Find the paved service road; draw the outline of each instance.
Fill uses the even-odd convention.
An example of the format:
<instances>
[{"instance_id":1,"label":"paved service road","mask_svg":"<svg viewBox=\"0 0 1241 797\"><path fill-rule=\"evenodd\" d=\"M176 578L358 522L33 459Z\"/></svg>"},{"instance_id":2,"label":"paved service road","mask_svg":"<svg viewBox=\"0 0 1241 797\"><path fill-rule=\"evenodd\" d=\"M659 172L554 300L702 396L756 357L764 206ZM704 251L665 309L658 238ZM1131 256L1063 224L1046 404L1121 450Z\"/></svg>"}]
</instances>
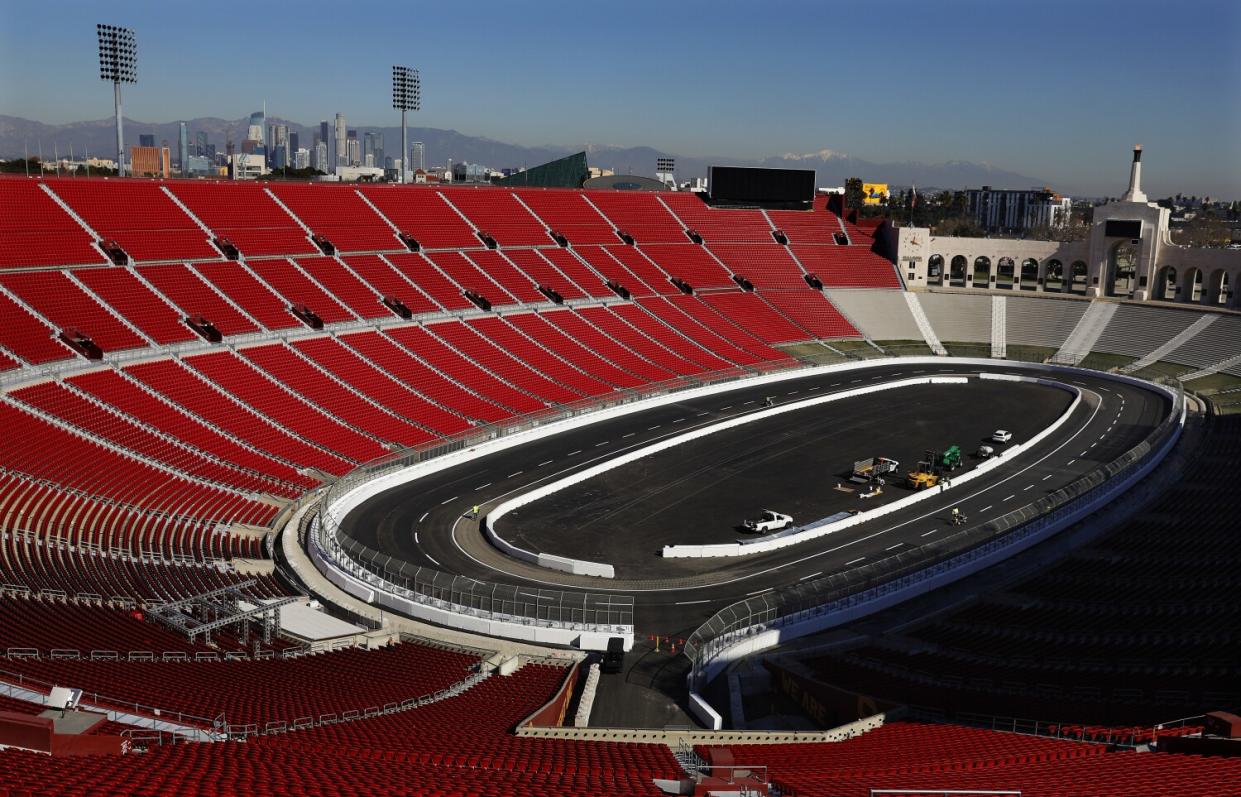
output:
<instances>
[{"instance_id":1,"label":"paved service road","mask_svg":"<svg viewBox=\"0 0 1241 797\"><path fill-rule=\"evenodd\" d=\"M572 576L508 558L484 541L475 523L464 517L475 503L486 509L513 495L627 451L697 427L761 409L765 395L784 402L885 381L927 375L976 375L979 370L948 362L932 365L901 363L744 388L605 420L453 467L384 492L351 512L343 522L348 534L396 559L493 582L627 594L636 598L636 621L641 633L686 634L723 605L773 589L868 563L951 532L948 509L958 505L974 524L998 517L1117 457L1148 435L1169 410L1162 394L1083 373L1063 377L1083 390L1083 401L1066 424L1033 449L988 475L896 513L784 550L741 559L663 560L654 553L663 543L734 540L739 507L803 513L805 522L831 512L833 506L861 505L850 495L841 502L831 489L855 459L878 454L900 459L902 472L915 463L922 449L958 443L970 464L981 437L997 427L1011 429L1016 443L1045 427L1067 407L1067 392L1032 385L987 383L901 388L758 421L639 461L629 506L615 496L630 465L614 470L603 494L582 502L580 530L558 495L530 505L522 516L501 521L501 531L512 525L523 544L547 543L546 551L605 561L616 554L617 580ZM622 527L597 522L609 514L623 526L662 505L667 516L627 535ZM669 508L665 482L693 495L685 508ZM739 493L715 502L700 486L718 480ZM686 523L687 513L702 515L701 528L674 534L672 526ZM1022 369L997 365L981 371L1023 373ZM602 489L603 478L583 483L582 490ZM717 469L706 467L717 442ZM823 443L821 447L800 445L806 439Z\"/></svg>"}]
</instances>

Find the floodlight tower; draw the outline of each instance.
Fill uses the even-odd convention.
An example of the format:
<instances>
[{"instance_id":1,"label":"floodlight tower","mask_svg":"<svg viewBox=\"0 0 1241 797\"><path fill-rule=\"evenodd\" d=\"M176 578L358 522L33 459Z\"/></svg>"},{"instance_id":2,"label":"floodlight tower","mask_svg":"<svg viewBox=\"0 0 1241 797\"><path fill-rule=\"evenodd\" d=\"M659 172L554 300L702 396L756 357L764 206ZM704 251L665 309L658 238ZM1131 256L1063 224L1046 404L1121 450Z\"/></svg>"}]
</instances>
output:
<instances>
[{"instance_id":1,"label":"floodlight tower","mask_svg":"<svg viewBox=\"0 0 1241 797\"><path fill-rule=\"evenodd\" d=\"M402 146L401 161L401 183L409 183L409 148L406 116L408 111L420 111L420 78L417 70L408 67L393 65L392 70L393 107L401 111Z\"/></svg>"},{"instance_id":2,"label":"floodlight tower","mask_svg":"<svg viewBox=\"0 0 1241 797\"><path fill-rule=\"evenodd\" d=\"M114 100L117 142L117 162L118 176L125 175L125 165L123 144L121 83L136 83L137 76L136 67L137 56L135 35L132 29L102 24L97 24L100 70L101 79L112 82L114 87Z\"/></svg>"}]
</instances>

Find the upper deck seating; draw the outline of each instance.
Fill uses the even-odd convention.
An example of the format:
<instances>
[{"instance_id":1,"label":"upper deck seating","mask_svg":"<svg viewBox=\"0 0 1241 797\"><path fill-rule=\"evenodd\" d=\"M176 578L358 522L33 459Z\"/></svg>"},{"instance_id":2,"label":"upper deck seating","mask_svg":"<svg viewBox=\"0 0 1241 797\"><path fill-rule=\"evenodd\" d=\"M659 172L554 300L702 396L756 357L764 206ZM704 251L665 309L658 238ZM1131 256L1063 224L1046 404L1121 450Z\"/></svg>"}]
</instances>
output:
<instances>
[{"instance_id":1,"label":"upper deck seating","mask_svg":"<svg viewBox=\"0 0 1241 797\"><path fill-rule=\"evenodd\" d=\"M531 209L549 230L564 236L571 245L594 244L612 244L618 241L613 224L601 215L595 207L585 201L582 192L558 189L517 189L513 193ZM538 243L548 243L549 239Z\"/></svg>"},{"instance_id":2,"label":"upper deck seating","mask_svg":"<svg viewBox=\"0 0 1241 797\"><path fill-rule=\"evenodd\" d=\"M256 257L305 254L317 254L319 250L309 241L309 236L266 191L263 184L249 181L226 182L170 181L167 188L218 237L226 239L237 248L243 257Z\"/></svg>"},{"instance_id":3,"label":"upper deck seating","mask_svg":"<svg viewBox=\"0 0 1241 797\"><path fill-rule=\"evenodd\" d=\"M138 180L60 180L48 185L104 240L115 240L134 261L159 261L209 259L221 259L221 253L209 243L209 235L162 190L161 183Z\"/></svg>"},{"instance_id":4,"label":"upper deck seating","mask_svg":"<svg viewBox=\"0 0 1241 797\"><path fill-rule=\"evenodd\" d=\"M444 199L439 191L429 187L392 185L388 186L364 186L358 190L401 232L412 236L423 249L444 249L477 248L483 245L468 222Z\"/></svg>"},{"instance_id":5,"label":"upper deck seating","mask_svg":"<svg viewBox=\"0 0 1241 797\"><path fill-rule=\"evenodd\" d=\"M0 179L0 257L0 268L17 268L58 265L100 264L107 261L100 251L94 247L91 237L43 188L44 181L7 178Z\"/></svg>"},{"instance_id":6,"label":"upper deck seating","mask_svg":"<svg viewBox=\"0 0 1241 797\"><path fill-rule=\"evenodd\" d=\"M301 183L273 181L268 189L314 233L329 240L338 252L374 251L378 250L405 251L406 247L398 238L396 232L358 194L353 186L318 183Z\"/></svg>"}]
</instances>

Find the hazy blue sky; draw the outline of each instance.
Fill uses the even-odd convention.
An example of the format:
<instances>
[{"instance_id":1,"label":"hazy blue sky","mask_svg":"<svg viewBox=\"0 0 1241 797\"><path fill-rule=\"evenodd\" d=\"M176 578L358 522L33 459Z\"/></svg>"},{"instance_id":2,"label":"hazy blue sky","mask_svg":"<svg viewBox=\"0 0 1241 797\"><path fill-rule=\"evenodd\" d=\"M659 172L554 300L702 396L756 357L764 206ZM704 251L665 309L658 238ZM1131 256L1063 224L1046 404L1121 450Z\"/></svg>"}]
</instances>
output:
<instances>
[{"instance_id":1,"label":"hazy blue sky","mask_svg":"<svg viewBox=\"0 0 1241 797\"><path fill-rule=\"evenodd\" d=\"M237 119L266 102L270 114L310 123L343 111L352 125L393 124L388 82L392 63L419 67L424 81L424 109L413 122L523 144L644 144L677 153L750 157L831 149L878 162L970 160L1045 178L1068 192L1104 194L1122 191L1127 148L1144 143L1148 191L1241 196L1241 3L1236 0L890 0L883 2L680 0L611 2L534 0L206 2L193 3L0 0L0 113L58 123L111 116L111 91L97 78L96 21L134 27L139 41L139 84L125 91L126 115L146 122L209 116Z\"/></svg>"}]
</instances>

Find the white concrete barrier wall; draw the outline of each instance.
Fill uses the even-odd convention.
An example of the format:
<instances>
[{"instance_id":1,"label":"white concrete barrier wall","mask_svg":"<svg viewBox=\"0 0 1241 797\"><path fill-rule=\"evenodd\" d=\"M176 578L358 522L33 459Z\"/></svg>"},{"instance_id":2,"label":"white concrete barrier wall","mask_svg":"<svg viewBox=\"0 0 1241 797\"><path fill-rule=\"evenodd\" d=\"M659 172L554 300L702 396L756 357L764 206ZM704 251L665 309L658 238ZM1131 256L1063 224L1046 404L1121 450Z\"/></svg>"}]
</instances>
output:
<instances>
[{"instance_id":1,"label":"white concrete barrier wall","mask_svg":"<svg viewBox=\"0 0 1241 797\"><path fill-rule=\"evenodd\" d=\"M711 730L723 730L723 718L700 694L692 690L689 693L688 703L691 714L696 717L703 726Z\"/></svg>"}]
</instances>

